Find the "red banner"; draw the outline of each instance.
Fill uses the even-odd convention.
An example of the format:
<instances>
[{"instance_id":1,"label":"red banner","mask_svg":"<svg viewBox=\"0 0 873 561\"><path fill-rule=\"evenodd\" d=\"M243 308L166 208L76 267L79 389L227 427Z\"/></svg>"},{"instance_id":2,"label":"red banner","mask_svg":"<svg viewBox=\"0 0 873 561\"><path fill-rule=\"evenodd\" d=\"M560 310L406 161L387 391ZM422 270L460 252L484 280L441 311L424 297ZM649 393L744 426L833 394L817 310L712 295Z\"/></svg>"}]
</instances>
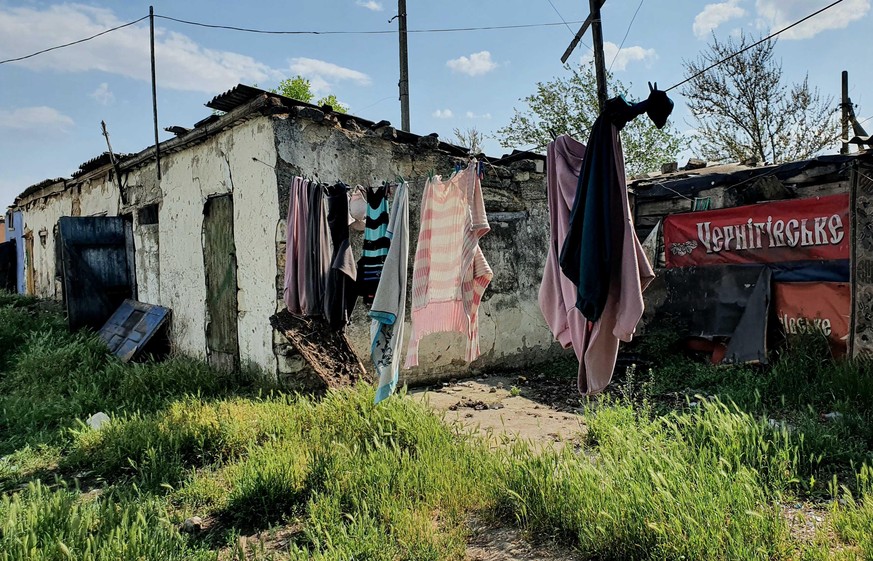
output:
<instances>
[{"instance_id":1,"label":"red banner","mask_svg":"<svg viewBox=\"0 0 873 561\"><path fill-rule=\"evenodd\" d=\"M779 201L710 211L675 214L665 217L663 229L667 267L680 267L722 264L769 263L808 260L837 260L849 258L849 238L848 193L823 197Z\"/></svg>"},{"instance_id":2,"label":"red banner","mask_svg":"<svg viewBox=\"0 0 873 561\"><path fill-rule=\"evenodd\" d=\"M804 283L773 283L773 304L779 321L788 336L811 332L824 334L828 338L835 355L842 356L846 353L849 328L850 302L850 289L848 283L806 282Z\"/></svg>"}]
</instances>

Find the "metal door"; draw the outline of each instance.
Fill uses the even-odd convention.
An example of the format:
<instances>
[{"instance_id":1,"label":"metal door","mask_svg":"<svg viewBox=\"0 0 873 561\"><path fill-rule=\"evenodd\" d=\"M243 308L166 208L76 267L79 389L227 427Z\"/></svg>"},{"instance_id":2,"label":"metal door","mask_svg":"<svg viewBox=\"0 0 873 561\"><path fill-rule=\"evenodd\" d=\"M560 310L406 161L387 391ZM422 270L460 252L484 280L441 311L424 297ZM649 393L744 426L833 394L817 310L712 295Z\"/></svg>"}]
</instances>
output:
<instances>
[{"instance_id":1,"label":"metal door","mask_svg":"<svg viewBox=\"0 0 873 561\"><path fill-rule=\"evenodd\" d=\"M98 330L126 298L136 299L132 250L132 230L130 222L121 217L102 217L61 217L58 223L59 238L56 242L62 244L64 299L67 310L70 329L86 327Z\"/></svg>"}]
</instances>

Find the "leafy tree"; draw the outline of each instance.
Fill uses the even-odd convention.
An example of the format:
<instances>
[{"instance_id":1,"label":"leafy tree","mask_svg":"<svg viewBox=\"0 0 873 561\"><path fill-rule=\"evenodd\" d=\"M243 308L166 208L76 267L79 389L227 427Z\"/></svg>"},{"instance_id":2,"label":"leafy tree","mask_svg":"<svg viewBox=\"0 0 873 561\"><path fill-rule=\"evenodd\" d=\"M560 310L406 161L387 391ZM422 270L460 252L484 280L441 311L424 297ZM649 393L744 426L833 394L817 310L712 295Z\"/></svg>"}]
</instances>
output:
<instances>
[{"instance_id":1,"label":"leafy tree","mask_svg":"<svg viewBox=\"0 0 873 561\"><path fill-rule=\"evenodd\" d=\"M810 88L807 77L798 83L787 85L782 81L782 64L774 59L775 40L768 40L698 76L701 70L756 42L757 38L743 33L738 39L730 38L723 42L714 37L708 48L696 60L683 62L686 77L692 77L682 91L698 123L697 140L703 156L709 159L741 161L752 157L763 163L777 163L810 158L834 142L837 122L831 110L832 98L822 98L818 90Z\"/></svg>"},{"instance_id":2,"label":"leafy tree","mask_svg":"<svg viewBox=\"0 0 873 561\"><path fill-rule=\"evenodd\" d=\"M505 148L529 147L534 150L543 150L556 135L568 134L586 143L589 131L599 113L595 73L591 64L574 68L564 65L571 75L556 78L551 81L537 83L537 92L522 99L528 106L523 112L517 109L509 124L497 131L499 144ZM663 163L674 161L678 152L685 146L685 141L670 123L659 131L645 116L631 121L621 131L627 174L631 176L660 169ZM628 88L618 80L609 76L609 91L611 96L628 94Z\"/></svg>"},{"instance_id":3,"label":"leafy tree","mask_svg":"<svg viewBox=\"0 0 873 561\"><path fill-rule=\"evenodd\" d=\"M482 153L482 144L486 136L475 127L471 127L464 130L455 127L453 131L455 138L459 145L468 148L473 155Z\"/></svg>"},{"instance_id":4,"label":"leafy tree","mask_svg":"<svg viewBox=\"0 0 873 561\"><path fill-rule=\"evenodd\" d=\"M339 102L334 94L330 94L318 100L316 104L321 106L326 105L331 106L334 112L346 114L349 110L349 107L343 103Z\"/></svg>"},{"instance_id":5,"label":"leafy tree","mask_svg":"<svg viewBox=\"0 0 873 561\"><path fill-rule=\"evenodd\" d=\"M272 92L307 103L313 103L314 95L311 89L311 81L299 75L292 78L282 80L276 88L269 90ZM346 113L350 110L348 106L338 101L334 94L330 94L314 102L317 105L330 105L336 113Z\"/></svg>"},{"instance_id":6,"label":"leafy tree","mask_svg":"<svg viewBox=\"0 0 873 561\"><path fill-rule=\"evenodd\" d=\"M273 93L275 93L307 103L311 103L314 97L311 91L311 81L299 75L281 81L276 88L269 90Z\"/></svg>"}]
</instances>

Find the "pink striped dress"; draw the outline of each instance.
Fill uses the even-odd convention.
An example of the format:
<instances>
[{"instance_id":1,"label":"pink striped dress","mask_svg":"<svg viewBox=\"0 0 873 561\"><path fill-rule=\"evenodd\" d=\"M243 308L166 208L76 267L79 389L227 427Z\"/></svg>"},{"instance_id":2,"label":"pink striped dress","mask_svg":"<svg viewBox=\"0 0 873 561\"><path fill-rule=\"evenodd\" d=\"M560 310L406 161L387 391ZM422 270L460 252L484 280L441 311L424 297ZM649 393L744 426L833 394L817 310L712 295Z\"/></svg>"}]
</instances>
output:
<instances>
[{"instance_id":1,"label":"pink striped dress","mask_svg":"<svg viewBox=\"0 0 873 561\"><path fill-rule=\"evenodd\" d=\"M480 355L478 321L478 310L485 290L493 277L493 273L484 256L478 242L489 230L478 172L477 161L444 182L438 175L427 182L423 194L420 229L414 261L412 289L411 330L405 368L418 366L419 341L426 335L439 332L461 332L467 339L465 358L470 363Z\"/></svg>"}]
</instances>

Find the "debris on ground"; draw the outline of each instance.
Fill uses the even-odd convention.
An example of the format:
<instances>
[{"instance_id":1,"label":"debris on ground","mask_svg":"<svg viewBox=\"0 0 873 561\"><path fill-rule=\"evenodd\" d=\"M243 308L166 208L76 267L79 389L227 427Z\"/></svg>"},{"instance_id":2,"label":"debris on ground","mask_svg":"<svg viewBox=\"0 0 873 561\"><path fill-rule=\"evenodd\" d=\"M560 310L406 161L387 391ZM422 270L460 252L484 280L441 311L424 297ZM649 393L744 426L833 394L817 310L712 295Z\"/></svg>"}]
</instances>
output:
<instances>
[{"instance_id":1,"label":"debris on ground","mask_svg":"<svg viewBox=\"0 0 873 561\"><path fill-rule=\"evenodd\" d=\"M106 413L102 412L98 412L87 419L86 422L87 426L94 430L99 430L110 421L110 417Z\"/></svg>"},{"instance_id":2,"label":"debris on ground","mask_svg":"<svg viewBox=\"0 0 873 561\"><path fill-rule=\"evenodd\" d=\"M271 325L283 334L328 388L344 387L354 385L358 380L367 379L367 372L344 332L331 328L324 318L315 317L309 318L292 314L285 309L269 318Z\"/></svg>"}]
</instances>

